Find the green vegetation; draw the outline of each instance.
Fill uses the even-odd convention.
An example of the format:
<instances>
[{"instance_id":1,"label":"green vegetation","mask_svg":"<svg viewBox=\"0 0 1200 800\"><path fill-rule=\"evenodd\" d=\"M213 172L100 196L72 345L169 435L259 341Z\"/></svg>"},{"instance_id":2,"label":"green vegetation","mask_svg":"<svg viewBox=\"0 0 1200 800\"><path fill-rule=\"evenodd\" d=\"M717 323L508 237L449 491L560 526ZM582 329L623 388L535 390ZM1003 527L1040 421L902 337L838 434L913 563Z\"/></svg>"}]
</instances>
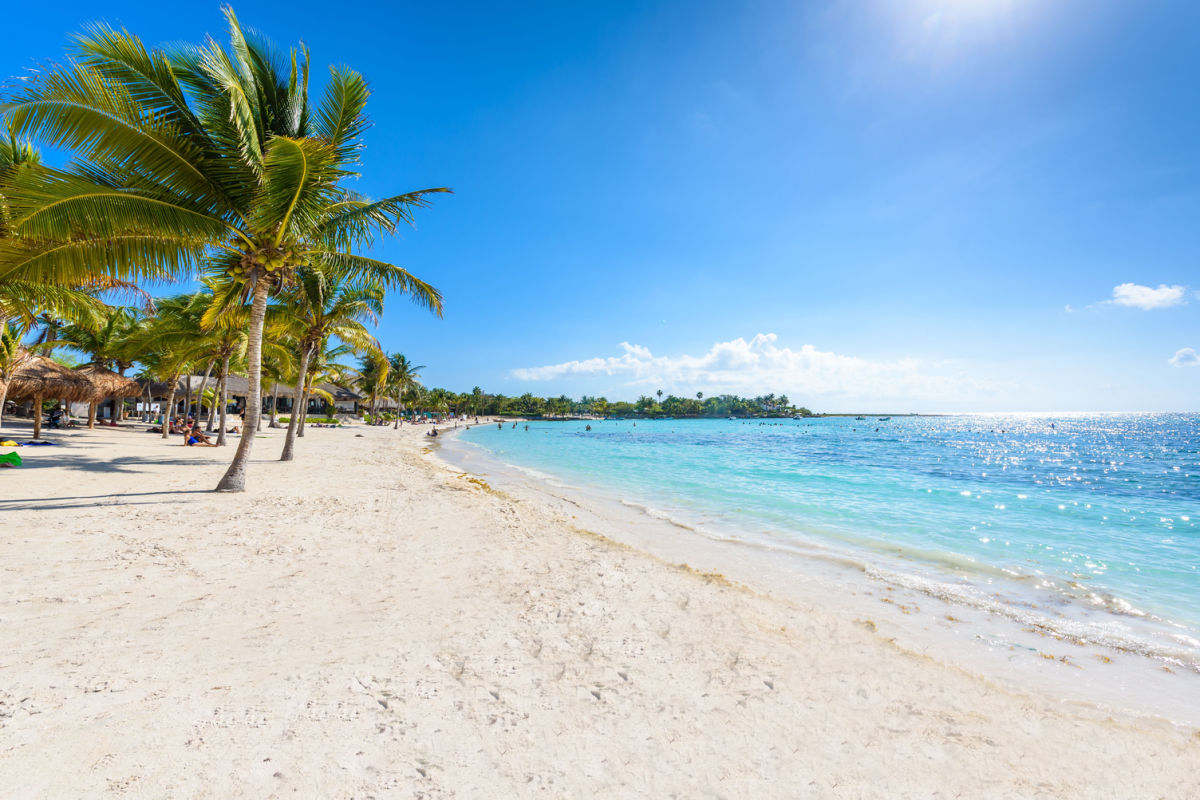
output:
<instances>
[{"instance_id":1,"label":"green vegetation","mask_svg":"<svg viewBox=\"0 0 1200 800\"><path fill-rule=\"evenodd\" d=\"M474 387L471 392L458 394L440 389L431 390L428 394L440 397L439 408L461 414L494 416L559 417L590 415L595 416L701 418L795 416L814 416L808 408L792 406L787 396L771 394L748 398L731 395L705 397L699 392L694 399L668 395L663 398L661 390L653 397L643 395L635 402L609 401L605 398L585 396L577 400L564 396L545 398L527 394L517 397L484 393L480 387ZM428 403L418 401L413 406L419 410L438 411Z\"/></svg>"},{"instance_id":2,"label":"green vegetation","mask_svg":"<svg viewBox=\"0 0 1200 800\"><path fill-rule=\"evenodd\" d=\"M129 338L131 357L147 377L170 381L202 364L205 375L217 368L218 382L239 366L248 379L244 433L218 491L242 491L260 417L267 344L288 351L270 368L277 376L292 371L302 394L314 384L312 361L339 351L323 336L313 336L304 309L310 283L349 291L369 287L400 292L440 316L441 293L402 268L359 253L411 221L436 187L370 200L348 189L361 157L369 91L364 77L345 67L333 66L318 102L309 102L309 51L302 45L285 54L243 27L228 8L229 42L151 50L134 34L98 23L74 38L70 58L18 83L0 108L8 133L0 158L0 331L13 319L27 327L45 315L94 327L105 311L99 293L133 289L135 282L204 276L204 298L178 297L169 313L157 312ZM39 143L69 152L74 159L63 168L41 163L34 145ZM263 339L272 316L300 316ZM202 347L186 333L220 332ZM363 342L340 339L351 350Z\"/></svg>"}]
</instances>

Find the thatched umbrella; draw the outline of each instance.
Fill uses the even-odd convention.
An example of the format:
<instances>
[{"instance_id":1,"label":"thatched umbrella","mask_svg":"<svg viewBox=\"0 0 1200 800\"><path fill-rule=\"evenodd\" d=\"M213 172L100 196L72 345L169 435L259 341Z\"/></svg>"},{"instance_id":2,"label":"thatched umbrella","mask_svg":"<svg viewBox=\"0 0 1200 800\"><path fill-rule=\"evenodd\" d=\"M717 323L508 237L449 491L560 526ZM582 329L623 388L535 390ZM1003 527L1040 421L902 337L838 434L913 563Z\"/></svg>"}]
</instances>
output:
<instances>
[{"instance_id":1,"label":"thatched umbrella","mask_svg":"<svg viewBox=\"0 0 1200 800\"><path fill-rule=\"evenodd\" d=\"M41 405L44 398L56 398L65 401L83 401L93 397L94 387L88 378L43 356L31 354L14 372L6 385L8 399L34 399L34 439L40 438L41 428Z\"/></svg>"},{"instance_id":2,"label":"thatched umbrella","mask_svg":"<svg viewBox=\"0 0 1200 800\"><path fill-rule=\"evenodd\" d=\"M92 384L94 391L89 399L88 428L94 428L97 405L108 398L138 397L142 392L140 384L134 380L95 364L88 364L75 371L85 376ZM114 406L113 424L116 423L117 414Z\"/></svg>"}]
</instances>

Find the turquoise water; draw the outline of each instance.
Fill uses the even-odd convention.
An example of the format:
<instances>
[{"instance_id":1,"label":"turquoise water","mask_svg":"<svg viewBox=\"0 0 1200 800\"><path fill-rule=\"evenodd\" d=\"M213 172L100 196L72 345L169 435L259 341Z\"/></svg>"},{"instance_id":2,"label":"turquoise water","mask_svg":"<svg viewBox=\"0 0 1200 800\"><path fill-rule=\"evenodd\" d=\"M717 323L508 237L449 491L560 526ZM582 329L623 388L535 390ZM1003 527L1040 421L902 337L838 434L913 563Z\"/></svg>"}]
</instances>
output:
<instances>
[{"instance_id":1,"label":"turquoise water","mask_svg":"<svg viewBox=\"0 0 1200 800\"><path fill-rule=\"evenodd\" d=\"M1071 618L1071 609L1111 615L1124 635L1169 642L1188 663L1200 665L1200 415L1081 414L1051 416L995 415L876 419L835 418L799 421L660 420L590 422L535 422L518 426L476 425L462 436L505 462L546 473L572 484L598 489L700 530L771 544L812 543L850 553L895 572L984 587L1007 603L1043 608L1056 605L1055 616Z\"/></svg>"}]
</instances>

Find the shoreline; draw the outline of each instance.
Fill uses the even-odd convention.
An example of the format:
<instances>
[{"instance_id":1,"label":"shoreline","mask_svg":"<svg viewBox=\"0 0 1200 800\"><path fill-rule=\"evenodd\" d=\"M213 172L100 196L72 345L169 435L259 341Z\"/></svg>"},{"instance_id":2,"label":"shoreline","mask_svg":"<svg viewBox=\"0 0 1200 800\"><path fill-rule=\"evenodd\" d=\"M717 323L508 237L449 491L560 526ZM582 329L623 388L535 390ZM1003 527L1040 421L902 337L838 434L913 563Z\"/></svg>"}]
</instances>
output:
<instances>
[{"instance_id":1,"label":"shoreline","mask_svg":"<svg viewBox=\"0 0 1200 800\"><path fill-rule=\"evenodd\" d=\"M1057 622L1000 597L1000 587L992 587L992 596L961 591L950 573L930 572L929 565L888 557L883 553L844 551L820 542L779 541L680 520L676 513L626 500L616 490L572 484L561 478L507 462L483 446L466 441L455 447L460 431L439 450L456 468L472 470L521 497L547 503L573 518L580 517L608 537L658 557L666 563L689 565L707 573L726 575L749 589L781 599L808 605L829 604L845 621L866 621L910 651L919 653L1018 691L1033 691L1110 713L1161 720L1181 728L1200 727L1200 709L1175 701L1178 696L1200 696L1200 675L1194 669L1095 635L1088 622L1067 618Z\"/></svg>"},{"instance_id":2,"label":"shoreline","mask_svg":"<svg viewBox=\"0 0 1200 800\"><path fill-rule=\"evenodd\" d=\"M556 507L510 494L441 461L420 426L374 428L309 430L293 463L274 462L282 432L263 431L244 496L211 493L232 449L198 451L132 431L66 431L61 448L32 448L26 467L4 473L0 638L10 645L0 663L0 770L18 797L111 796L267 797L288 795L421 797L538 796L915 797L931 796L1186 797L1200 793L1200 734L1153 720L1134 719L1005 688L903 647L884 630L824 608L749 590L689 559L689 569L612 540Z\"/></svg>"}]
</instances>

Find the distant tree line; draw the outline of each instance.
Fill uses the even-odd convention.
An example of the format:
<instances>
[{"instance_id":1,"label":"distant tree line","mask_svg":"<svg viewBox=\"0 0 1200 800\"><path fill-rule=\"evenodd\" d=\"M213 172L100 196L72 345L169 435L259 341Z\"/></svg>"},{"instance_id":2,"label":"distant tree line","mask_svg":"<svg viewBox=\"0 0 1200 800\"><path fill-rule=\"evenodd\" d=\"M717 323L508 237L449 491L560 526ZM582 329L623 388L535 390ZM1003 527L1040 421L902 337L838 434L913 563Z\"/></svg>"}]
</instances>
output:
<instances>
[{"instance_id":1,"label":"distant tree line","mask_svg":"<svg viewBox=\"0 0 1200 800\"><path fill-rule=\"evenodd\" d=\"M415 406L419 410L450 412L461 414L494 416L561 417L585 415L627 417L721 418L726 417L813 416L808 408L793 406L787 396L771 394L749 397L727 394L705 397L701 391L693 397L664 396L661 390L653 396L642 395L635 401L610 401L604 397L585 396L576 399L563 395L556 397L541 397L528 393L518 396L485 393L480 387L474 387L471 392L457 393L443 389L429 389Z\"/></svg>"}]
</instances>

